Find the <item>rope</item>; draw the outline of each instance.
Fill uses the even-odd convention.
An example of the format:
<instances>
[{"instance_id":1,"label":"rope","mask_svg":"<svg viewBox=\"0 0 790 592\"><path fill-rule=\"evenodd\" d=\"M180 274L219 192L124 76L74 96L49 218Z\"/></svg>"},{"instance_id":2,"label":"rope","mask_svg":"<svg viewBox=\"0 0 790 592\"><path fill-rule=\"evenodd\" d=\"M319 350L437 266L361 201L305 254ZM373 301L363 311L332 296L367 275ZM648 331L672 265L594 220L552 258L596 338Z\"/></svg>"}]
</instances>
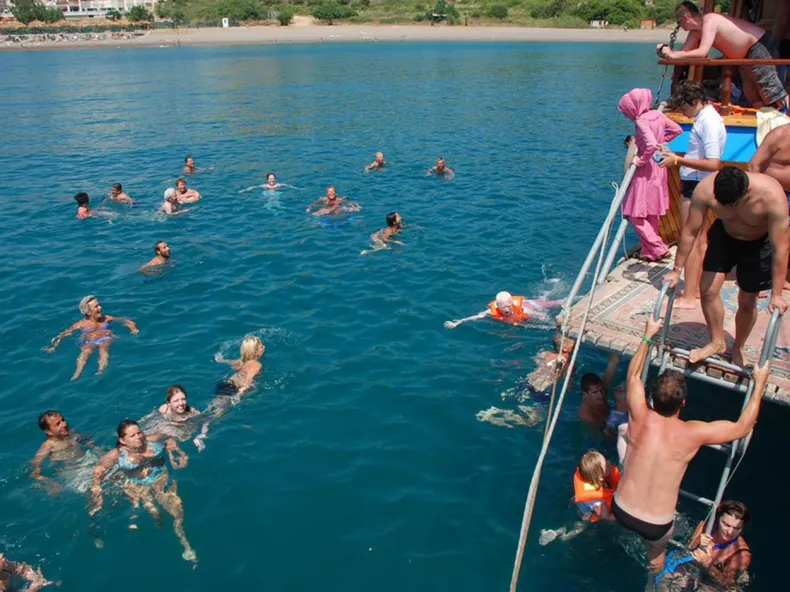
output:
<instances>
[{"instance_id":1,"label":"rope","mask_svg":"<svg viewBox=\"0 0 790 592\"><path fill-rule=\"evenodd\" d=\"M547 419L547 428L545 432L542 447L531 480L524 511L513 572L511 580L510 592L516 592L525 548L526 541L533 512L543 464L559 417L560 412L580 348L575 347L565 374L565 380L556 404L556 409L552 409L559 373L556 377ZM579 336L583 335L586 324L592 304L606 249L606 245L611 227L611 222L605 233L601 245L598 259L593 277L592 286L587 305L579 329ZM570 314L567 313L563 322L562 335L560 346L560 356L567 336L567 330ZM614 206L614 201L610 209L610 215Z\"/></svg>"}]
</instances>

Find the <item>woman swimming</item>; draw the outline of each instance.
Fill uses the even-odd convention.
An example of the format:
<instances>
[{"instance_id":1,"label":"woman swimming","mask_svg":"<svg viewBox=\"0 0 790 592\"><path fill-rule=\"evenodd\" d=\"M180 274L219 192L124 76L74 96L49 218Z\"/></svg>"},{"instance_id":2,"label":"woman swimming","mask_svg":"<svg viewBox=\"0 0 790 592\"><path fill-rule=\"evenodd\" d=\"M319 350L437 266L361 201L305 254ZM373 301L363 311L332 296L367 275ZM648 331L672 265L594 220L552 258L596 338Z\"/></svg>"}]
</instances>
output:
<instances>
[{"instance_id":1,"label":"woman swimming","mask_svg":"<svg viewBox=\"0 0 790 592\"><path fill-rule=\"evenodd\" d=\"M130 331L133 335L139 333L138 329L133 321L124 317L115 317L103 314L101 305L95 296L91 295L85 297L80 301L79 310L85 317L75 323L52 339L50 346L44 349L49 353L53 353L62 339L78 330L82 330L79 340L81 349L76 364L76 368L71 380L78 379L90 355L97 349L99 350L99 359L98 374L102 373L107 367L109 360L109 348L114 336L109 327L109 323L115 321L122 322Z\"/></svg>"},{"instance_id":2,"label":"woman swimming","mask_svg":"<svg viewBox=\"0 0 790 592\"><path fill-rule=\"evenodd\" d=\"M238 193L250 192L252 189L261 188L265 190L273 191L285 186L277 182L275 174L270 172L266 176L266 183L259 185L252 186L242 190Z\"/></svg>"},{"instance_id":3,"label":"woman swimming","mask_svg":"<svg viewBox=\"0 0 790 592\"><path fill-rule=\"evenodd\" d=\"M103 503L102 492L102 481L111 469L117 468L124 477L123 490L130 499L134 508L138 508L140 501L157 523L161 521L159 510L156 506L155 501L174 518L174 530L184 549L182 556L185 560L196 561L197 557L186 537L183 527L184 512L182 502L177 493L177 483L169 479L165 458L166 451L172 467L177 470L187 466L188 457L178 446L174 440L160 434L145 435L137 422L127 419L120 423L117 430L118 438L116 447L101 458L94 469L92 486L93 504L89 513L92 516L101 509Z\"/></svg>"},{"instance_id":4,"label":"woman swimming","mask_svg":"<svg viewBox=\"0 0 790 592\"><path fill-rule=\"evenodd\" d=\"M202 416L201 412L188 403L186 389L180 385L171 385L166 392L166 402L140 420L145 430L162 434L175 439L179 442L183 442L189 439L195 431L199 421L198 417ZM205 448L204 440L207 427L204 423L203 431L192 441L201 453Z\"/></svg>"},{"instance_id":5,"label":"woman swimming","mask_svg":"<svg viewBox=\"0 0 790 592\"><path fill-rule=\"evenodd\" d=\"M256 336L249 336L244 338L240 348L240 360L227 360L218 353L215 357L215 362L228 364L236 371L231 377L219 383L216 388L217 397L228 396L239 397L249 390L253 384L255 377L262 371L263 367L259 360L265 354L265 347L260 338Z\"/></svg>"}]
</instances>

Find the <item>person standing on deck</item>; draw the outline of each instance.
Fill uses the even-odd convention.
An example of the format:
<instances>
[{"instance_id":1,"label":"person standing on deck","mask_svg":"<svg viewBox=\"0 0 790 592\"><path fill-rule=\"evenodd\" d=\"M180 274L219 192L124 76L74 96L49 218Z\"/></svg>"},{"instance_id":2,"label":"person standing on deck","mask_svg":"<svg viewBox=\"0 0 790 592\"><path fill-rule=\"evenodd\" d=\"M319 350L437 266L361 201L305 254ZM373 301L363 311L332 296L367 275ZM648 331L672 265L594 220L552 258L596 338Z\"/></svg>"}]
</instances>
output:
<instances>
[{"instance_id":1,"label":"person standing on deck","mask_svg":"<svg viewBox=\"0 0 790 592\"><path fill-rule=\"evenodd\" d=\"M708 101L702 86L694 81L684 81L677 88L670 99L669 104L684 115L695 120L689 136L688 150L683 158L665 149L660 167L680 166L681 200L679 205L681 228L685 225L689 217L692 193L701 180L719 170L727 136L726 127L720 115ZM684 292L675 302L675 309L695 310L700 294L700 283L702 272L702 262L707 245L707 221L705 231L700 234L689 254L684 273Z\"/></svg>"},{"instance_id":2,"label":"person standing on deck","mask_svg":"<svg viewBox=\"0 0 790 592\"><path fill-rule=\"evenodd\" d=\"M712 12L701 15L696 5L685 0L677 6L675 13L678 26L689 33L683 47L676 51L671 50L666 43L657 46L657 56L671 60L708 57L711 48L717 49L727 59L775 59L779 57L779 44L770 34L754 23ZM778 108L786 108L788 96L780 80L775 66L767 65L739 66L745 94L755 109L769 105Z\"/></svg>"},{"instance_id":3,"label":"person standing on deck","mask_svg":"<svg viewBox=\"0 0 790 592\"><path fill-rule=\"evenodd\" d=\"M728 273L737 266L738 308L735 318L735 339L732 348L732 363L739 366L744 366L743 349L757 319L757 300L760 291L772 288L769 310L777 309L783 314L788 309L782 293L788 262L788 205L780 184L774 179L761 173L747 173L736 167L728 166L700 182L693 192L688 220L682 228L673 270L665 276L665 281L674 287L710 209L716 214L717 218L708 231L708 247L704 258L701 285L702 308L710 334L710 342L704 347L691 350L689 360L693 364L712 356L726 352L724 328L724 310L720 296L720 291Z\"/></svg>"},{"instance_id":4,"label":"person standing on deck","mask_svg":"<svg viewBox=\"0 0 790 592\"><path fill-rule=\"evenodd\" d=\"M638 234L641 245L640 259L648 261L657 261L669 257L669 249L659 234L659 218L669 209L669 200L666 171L659 167L653 156L664 142L670 141L682 133L682 128L658 110L649 110L652 102L652 92L648 89L633 89L621 98L617 107L627 118L635 121L637 153L632 162L636 168L623 203L622 211Z\"/></svg>"},{"instance_id":5,"label":"person standing on deck","mask_svg":"<svg viewBox=\"0 0 790 592\"><path fill-rule=\"evenodd\" d=\"M622 475L612 502L612 513L620 524L641 536L647 549L648 570L655 575L663 569L666 548L674 529L674 517L681 483L689 463L703 445L728 443L742 438L750 433L756 422L770 370L770 361L754 369L754 391L737 421L683 421L678 417L686 401L686 384L683 374L676 371L665 371L655 378L650 389L652 408L647 406L645 389L641 377L651 340L661 329L662 321L657 321L650 315L646 324L645 334L629 366L627 376L627 397L629 413L628 444L623 463Z\"/></svg>"}]
</instances>

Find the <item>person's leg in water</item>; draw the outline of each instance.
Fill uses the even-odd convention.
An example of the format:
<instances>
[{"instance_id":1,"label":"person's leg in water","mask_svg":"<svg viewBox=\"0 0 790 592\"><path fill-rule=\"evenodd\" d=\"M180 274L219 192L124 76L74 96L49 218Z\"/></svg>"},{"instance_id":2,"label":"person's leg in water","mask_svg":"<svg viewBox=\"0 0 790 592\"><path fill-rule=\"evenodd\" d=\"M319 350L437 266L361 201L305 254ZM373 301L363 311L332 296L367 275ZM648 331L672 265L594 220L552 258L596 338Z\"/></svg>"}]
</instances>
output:
<instances>
[{"instance_id":1,"label":"person's leg in water","mask_svg":"<svg viewBox=\"0 0 790 592\"><path fill-rule=\"evenodd\" d=\"M98 348L99 364L97 373L100 374L104 372L108 365L109 361L109 349L110 343L108 342L100 345Z\"/></svg>"},{"instance_id":2,"label":"person's leg in water","mask_svg":"<svg viewBox=\"0 0 790 592\"><path fill-rule=\"evenodd\" d=\"M744 356L743 349L748 338L752 331L757 319L758 313L757 307L758 293L746 292L739 288L738 301L738 309L735 318L735 338L732 350L732 364L739 366L744 366Z\"/></svg>"},{"instance_id":3,"label":"person's leg in water","mask_svg":"<svg viewBox=\"0 0 790 592\"><path fill-rule=\"evenodd\" d=\"M184 516L183 505L181 500L177 493L177 482L174 480L166 490L165 486L165 482L161 480L154 484L154 491L157 500L160 504L174 519L174 531L184 549L182 556L185 560L192 561L196 561L197 557L186 536L183 526Z\"/></svg>"},{"instance_id":4,"label":"person's leg in water","mask_svg":"<svg viewBox=\"0 0 790 592\"><path fill-rule=\"evenodd\" d=\"M700 286L702 271L702 264L707 246L707 238L708 224L706 220L687 258L684 269L684 292L676 298L673 308L679 310L693 310L700 304L696 301L700 298ZM681 196L680 208L681 222L681 227L685 225L689 216L691 200Z\"/></svg>"},{"instance_id":5,"label":"person's leg in water","mask_svg":"<svg viewBox=\"0 0 790 592\"><path fill-rule=\"evenodd\" d=\"M544 546L556 540L565 541L570 540L585 530L588 523L581 521L576 521L570 531L564 526L558 529L544 529L540 531L539 545Z\"/></svg>"},{"instance_id":6,"label":"person's leg in water","mask_svg":"<svg viewBox=\"0 0 790 592\"><path fill-rule=\"evenodd\" d=\"M156 524L157 528L162 528L162 523L161 514L155 504L154 492L152 494L152 486L144 486L132 484L128 484L125 488L126 495L131 499L135 510L139 507L139 502L142 502L143 507L147 510L154 520ZM133 521L129 528L136 528ZM136 511L131 518L136 519Z\"/></svg>"},{"instance_id":7,"label":"person's leg in water","mask_svg":"<svg viewBox=\"0 0 790 592\"><path fill-rule=\"evenodd\" d=\"M674 524L663 537L655 541L649 541L643 537L642 539L647 551L648 571L651 576L650 581L652 583L654 577L660 573L664 568L666 556L666 549L674 531Z\"/></svg>"},{"instance_id":8,"label":"person's leg in water","mask_svg":"<svg viewBox=\"0 0 790 592\"><path fill-rule=\"evenodd\" d=\"M724 321L724 309L720 294L721 289L727 275L726 273L705 271L703 275L701 285L702 297L701 297L703 313L710 333L710 342L701 348L692 349L689 358L690 363L696 363L708 357L726 352L726 345L723 325Z\"/></svg>"},{"instance_id":9,"label":"person's leg in water","mask_svg":"<svg viewBox=\"0 0 790 592\"><path fill-rule=\"evenodd\" d=\"M88 359L92 353L95 348L91 345L83 345L76 361L76 368L71 380L76 380L81 374L86 364Z\"/></svg>"}]
</instances>

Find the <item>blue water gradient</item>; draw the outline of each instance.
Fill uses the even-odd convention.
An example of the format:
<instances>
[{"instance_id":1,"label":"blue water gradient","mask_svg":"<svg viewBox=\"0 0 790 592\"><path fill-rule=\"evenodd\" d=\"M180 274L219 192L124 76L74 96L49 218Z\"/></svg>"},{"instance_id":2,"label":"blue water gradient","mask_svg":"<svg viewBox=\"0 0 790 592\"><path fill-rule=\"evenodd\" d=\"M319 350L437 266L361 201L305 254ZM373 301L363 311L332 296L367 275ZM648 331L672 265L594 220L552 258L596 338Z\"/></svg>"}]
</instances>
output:
<instances>
[{"instance_id":1,"label":"blue water gradient","mask_svg":"<svg viewBox=\"0 0 790 592\"><path fill-rule=\"evenodd\" d=\"M591 243L622 171L623 137L633 128L614 107L622 92L657 82L659 71L649 45L392 43L214 48L167 48L1 53L3 132L0 136L0 228L6 253L0 265L0 330L4 357L0 414L0 552L38 564L68 592L128 589L196 591L212 590L455 591L504 590L509 581L523 504L543 427L507 429L476 421L475 413L493 406L513 408L499 396L532 368L531 356L551 343L549 327L513 328L481 322L446 331L442 321L478 312L500 289L531 295L566 291ZM53 497L31 486L26 466L42 439L34 419L47 407L61 410L75 429L92 433L101 447L113 446L115 426L125 417L139 418L162 402L168 384L184 384L194 405L203 409L226 372L212 358L219 351L232 356L245 333L259 333L267 345L265 373L256 390L213 427L203 454L188 443L189 467L173 472L184 502L187 532L201 562L196 570L182 559L168 516L161 531L146 514L129 530L129 504L118 498L97 521L104 548L95 548L83 497L72 492ZM569 543L538 547L538 531L570 521L571 476L578 457L590 446L613 448L577 423L578 390L571 391L546 463L522 579L523 590L636 590L643 582L641 566L626 552L635 542L605 525ZM761 462L780 442L789 414L769 405L731 491L753 506L755 523L746 533L753 550L758 589L773 589L781 566L778 542L790 519L781 504L783 469ZM78 319L77 303L86 293L98 296L108 314L130 316L141 329L135 337L119 326L108 372L97 377L95 356L78 382L69 382L78 348L72 337L53 355L40 351L56 333ZM154 215L166 187L173 185L187 153L208 170L188 180L204 199L185 216L163 220ZM330 183L364 208L347 224L325 227L303 211ZM75 221L74 192L88 191L95 205L116 181L136 200L135 208L108 205L114 218ZM394 208L414 227L403 232L403 248L359 256ZM708 418L738 411L730 396L695 385L691 413ZM174 265L150 279L135 270L151 256L157 239L171 243ZM689 473L692 487L712 495L718 458L705 452ZM293 186L272 194L238 191L263 181L268 170ZM458 174L451 182L423 176L440 154ZM604 356L584 349L577 375L603 369ZM393 164L380 174L362 172L380 149ZM700 508L680 506L694 520L703 516Z\"/></svg>"}]
</instances>

